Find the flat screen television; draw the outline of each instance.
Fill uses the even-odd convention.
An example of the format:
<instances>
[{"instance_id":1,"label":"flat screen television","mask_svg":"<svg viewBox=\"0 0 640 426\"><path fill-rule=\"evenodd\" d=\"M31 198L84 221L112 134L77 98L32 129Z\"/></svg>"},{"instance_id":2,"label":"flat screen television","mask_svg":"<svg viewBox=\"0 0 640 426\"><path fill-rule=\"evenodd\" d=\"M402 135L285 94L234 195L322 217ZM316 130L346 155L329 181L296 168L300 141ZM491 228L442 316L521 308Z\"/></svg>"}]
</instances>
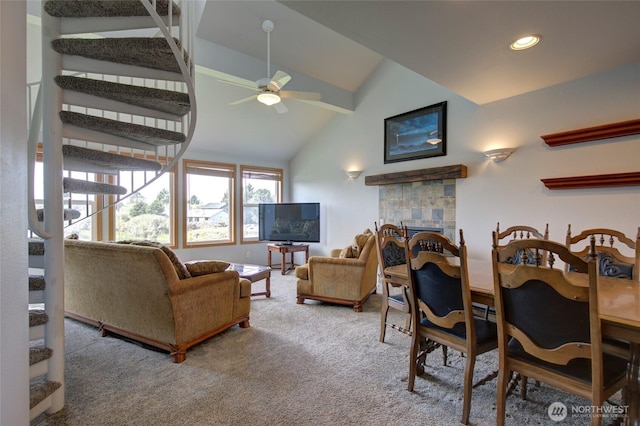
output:
<instances>
[{"instance_id":1,"label":"flat screen television","mask_svg":"<svg viewBox=\"0 0 640 426\"><path fill-rule=\"evenodd\" d=\"M261 203L259 206L259 241L279 242L285 244L291 244L295 242L303 243L320 242L320 203Z\"/></svg>"}]
</instances>

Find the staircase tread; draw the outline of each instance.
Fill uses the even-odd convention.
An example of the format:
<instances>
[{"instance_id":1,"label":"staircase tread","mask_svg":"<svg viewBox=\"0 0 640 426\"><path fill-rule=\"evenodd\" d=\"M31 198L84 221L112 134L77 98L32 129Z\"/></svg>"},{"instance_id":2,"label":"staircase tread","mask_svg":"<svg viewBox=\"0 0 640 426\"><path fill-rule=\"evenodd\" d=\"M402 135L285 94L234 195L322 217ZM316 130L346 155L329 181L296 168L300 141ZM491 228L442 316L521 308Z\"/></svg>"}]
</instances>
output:
<instances>
[{"instance_id":1,"label":"staircase tread","mask_svg":"<svg viewBox=\"0 0 640 426\"><path fill-rule=\"evenodd\" d=\"M67 111L61 111L59 114L62 121L67 124L91 130L97 131L124 138L157 146L176 144L185 142L186 138L183 133L136 124L73 112Z\"/></svg>"},{"instance_id":2,"label":"staircase tread","mask_svg":"<svg viewBox=\"0 0 640 426\"><path fill-rule=\"evenodd\" d=\"M46 285L45 280L43 275L29 275L28 282L29 280L29 291L40 291L44 290Z\"/></svg>"},{"instance_id":3,"label":"staircase tread","mask_svg":"<svg viewBox=\"0 0 640 426\"><path fill-rule=\"evenodd\" d=\"M45 360L51 358L53 351L52 349L45 346L41 345L42 346L30 347L29 352L29 365L33 365Z\"/></svg>"},{"instance_id":4,"label":"staircase tread","mask_svg":"<svg viewBox=\"0 0 640 426\"><path fill-rule=\"evenodd\" d=\"M45 324L48 322L48 316L44 310L36 309L29 309L29 327L33 327Z\"/></svg>"},{"instance_id":5,"label":"staircase tread","mask_svg":"<svg viewBox=\"0 0 640 426\"><path fill-rule=\"evenodd\" d=\"M61 382L48 381L43 378L39 378L31 381L30 384L30 409L37 405L49 396L59 388L61 387Z\"/></svg>"},{"instance_id":6,"label":"staircase tread","mask_svg":"<svg viewBox=\"0 0 640 426\"><path fill-rule=\"evenodd\" d=\"M162 165L158 162L135 157L100 151L73 145L63 145L62 149L64 159L73 159L77 161L81 161L93 165L102 167L107 170L148 171L161 171Z\"/></svg>"},{"instance_id":7,"label":"staircase tread","mask_svg":"<svg viewBox=\"0 0 640 426\"><path fill-rule=\"evenodd\" d=\"M44 8L47 13L52 16L57 17L84 18L82 17L114 17L137 16L148 16L148 12L139 0L122 0L118 1L108 0L77 0L72 2L67 0L50 0L45 3ZM156 11L161 16L168 16L168 11L169 1L165 0L156 0ZM174 16L180 15L180 8L174 4L172 10Z\"/></svg>"},{"instance_id":8,"label":"staircase tread","mask_svg":"<svg viewBox=\"0 0 640 426\"><path fill-rule=\"evenodd\" d=\"M63 220L67 221L79 218L81 216L81 212L77 210L65 208L63 212ZM37 209L36 212L38 221L43 223L44 219L44 209Z\"/></svg>"},{"instance_id":9,"label":"staircase tread","mask_svg":"<svg viewBox=\"0 0 640 426\"><path fill-rule=\"evenodd\" d=\"M166 71L181 74L180 68L167 41L163 38L130 37L132 38L109 38L93 39L65 38L53 40L51 44L53 49L60 54L81 56L87 58ZM180 42L174 38L175 43L180 47ZM185 52L185 63L189 61Z\"/></svg>"},{"instance_id":10,"label":"staircase tread","mask_svg":"<svg viewBox=\"0 0 640 426\"><path fill-rule=\"evenodd\" d=\"M132 85L66 75L64 76L56 76L55 80L58 86L64 89L100 97L129 104L151 109L162 112L183 116L190 111L190 103L188 93Z\"/></svg>"},{"instance_id":11,"label":"staircase tread","mask_svg":"<svg viewBox=\"0 0 640 426\"><path fill-rule=\"evenodd\" d=\"M39 239L30 239L28 242L28 254L31 255L40 256L44 255L44 241Z\"/></svg>"},{"instance_id":12,"label":"staircase tread","mask_svg":"<svg viewBox=\"0 0 640 426\"><path fill-rule=\"evenodd\" d=\"M85 181L85 180L69 178L63 178L63 191L66 192L81 194L100 194L123 195L127 193L127 189L121 186L98 182Z\"/></svg>"}]
</instances>

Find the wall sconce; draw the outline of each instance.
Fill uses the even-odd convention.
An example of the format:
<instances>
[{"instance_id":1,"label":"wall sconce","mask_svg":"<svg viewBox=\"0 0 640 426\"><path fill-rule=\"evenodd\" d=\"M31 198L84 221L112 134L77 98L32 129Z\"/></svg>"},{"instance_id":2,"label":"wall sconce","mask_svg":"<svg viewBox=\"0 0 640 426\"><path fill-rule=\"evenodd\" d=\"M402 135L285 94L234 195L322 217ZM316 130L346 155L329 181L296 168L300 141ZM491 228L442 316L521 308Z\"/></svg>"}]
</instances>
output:
<instances>
[{"instance_id":1,"label":"wall sconce","mask_svg":"<svg viewBox=\"0 0 640 426\"><path fill-rule=\"evenodd\" d=\"M350 171L346 171L347 176L351 179L356 179L361 175L362 171L358 170L354 170Z\"/></svg>"},{"instance_id":2,"label":"wall sconce","mask_svg":"<svg viewBox=\"0 0 640 426\"><path fill-rule=\"evenodd\" d=\"M495 162L499 162L503 161L511 155L515 150L515 148L499 148L501 149L497 149L486 151L485 150L484 155L488 157Z\"/></svg>"}]
</instances>

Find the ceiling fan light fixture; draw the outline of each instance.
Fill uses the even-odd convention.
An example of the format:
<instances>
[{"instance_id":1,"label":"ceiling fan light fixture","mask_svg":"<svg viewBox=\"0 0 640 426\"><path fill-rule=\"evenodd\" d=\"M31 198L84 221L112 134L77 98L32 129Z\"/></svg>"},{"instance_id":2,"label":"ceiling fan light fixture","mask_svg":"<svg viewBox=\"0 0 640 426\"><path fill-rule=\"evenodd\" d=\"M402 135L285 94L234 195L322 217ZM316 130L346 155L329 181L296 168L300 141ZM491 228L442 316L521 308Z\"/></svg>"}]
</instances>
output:
<instances>
[{"instance_id":1,"label":"ceiling fan light fixture","mask_svg":"<svg viewBox=\"0 0 640 426\"><path fill-rule=\"evenodd\" d=\"M528 49L538 44L541 39L541 35L532 34L519 38L510 44L510 49L518 51Z\"/></svg>"},{"instance_id":2,"label":"ceiling fan light fixture","mask_svg":"<svg viewBox=\"0 0 640 426\"><path fill-rule=\"evenodd\" d=\"M281 100L280 96L274 93L268 92L264 92L266 93L261 93L257 96L257 100L262 103L268 106L274 105L280 102Z\"/></svg>"}]
</instances>

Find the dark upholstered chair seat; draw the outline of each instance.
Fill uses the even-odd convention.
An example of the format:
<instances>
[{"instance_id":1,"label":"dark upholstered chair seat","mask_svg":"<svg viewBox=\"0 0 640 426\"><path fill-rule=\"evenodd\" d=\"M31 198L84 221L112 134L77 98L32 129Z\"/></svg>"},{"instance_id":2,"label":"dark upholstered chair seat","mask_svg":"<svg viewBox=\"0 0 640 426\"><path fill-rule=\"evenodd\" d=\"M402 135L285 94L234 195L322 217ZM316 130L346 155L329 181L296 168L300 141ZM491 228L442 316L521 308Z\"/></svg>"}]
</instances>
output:
<instances>
[{"instance_id":1,"label":"dark upholstered chair seat","mask_svg":"<svg viewBox=\"0 0 640 426\"><path fill-rule=\"evenodd\" d=\"M516 359L534 363L542 367L571 378L577 379L587 384L591 384L591 360L582 358L577 358L572 360L566 365L560 365L547 362L526 353L518 341L512 338L509 343L508 348L509 355ZM627 360L604 352L603 357L603 367L604 387L610 386L625 376L627 367Z\"/></svg>"},{"instance_id":2,"label":"dark upholstered chair seat","mask_svg":"<svg viewBox=\"0 0 640 426\"><path fill-rule=\"evenodd\" d=\"M497 331L496 324L490 321L480 318L474 317L476 337L476 342L478 346L482 345L491 341L495 341L497 338ZM432 323L426 318L421 321L421 325L425 327L439 330L463 339L467 338L466 337L465 323L458 323L451 329L440 327Z\"/></svg>"}]
</instances>

